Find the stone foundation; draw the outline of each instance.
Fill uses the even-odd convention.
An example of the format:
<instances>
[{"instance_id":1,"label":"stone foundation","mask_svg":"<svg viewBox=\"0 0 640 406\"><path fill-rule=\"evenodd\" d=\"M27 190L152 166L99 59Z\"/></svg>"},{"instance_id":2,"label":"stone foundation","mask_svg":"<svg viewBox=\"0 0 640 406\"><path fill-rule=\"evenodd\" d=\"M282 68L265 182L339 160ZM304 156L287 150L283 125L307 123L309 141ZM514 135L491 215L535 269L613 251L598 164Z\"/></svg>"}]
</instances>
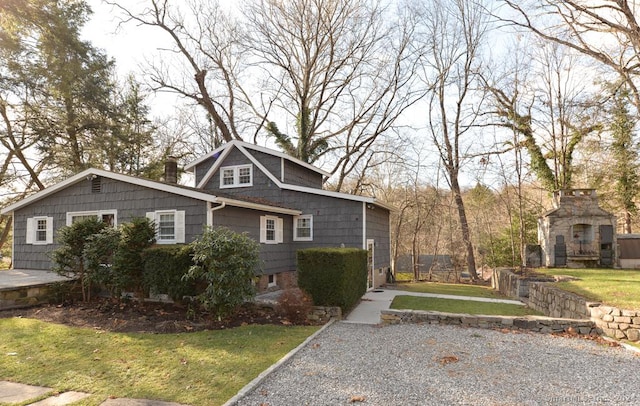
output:
<instances>
[{"instance_id":1,"label":"stone foundation","mask_svg":"<svg viewBox=\"0 0 640 406\"><path fill-rule=\"evenodd\" d=\"M560 319L541 316L499 316L477 315L445 313L430 311L402 310L382 310L381 315L382 324L394 324L415 323L453 325L476 328L495 329L524 330L545 333L559 333L566 332L586 335L597 334L597 329L591 321L587 320Z\"/></svg>"},{"instance_id":2,"label":"stone foundation","mask_svg":"<svg viewBox=\"0 0 640 406\"><path fill-rule=\"evenodd\" d=\"M258 279L256 286L256 288L259 293L272 291L281 290L298 287L297 282L297 271L290 271L288 272L283 272L275 274L276 276L276 286L270 287L268 285L268 275L261 275Z\"/></svg>"}]
</instances>

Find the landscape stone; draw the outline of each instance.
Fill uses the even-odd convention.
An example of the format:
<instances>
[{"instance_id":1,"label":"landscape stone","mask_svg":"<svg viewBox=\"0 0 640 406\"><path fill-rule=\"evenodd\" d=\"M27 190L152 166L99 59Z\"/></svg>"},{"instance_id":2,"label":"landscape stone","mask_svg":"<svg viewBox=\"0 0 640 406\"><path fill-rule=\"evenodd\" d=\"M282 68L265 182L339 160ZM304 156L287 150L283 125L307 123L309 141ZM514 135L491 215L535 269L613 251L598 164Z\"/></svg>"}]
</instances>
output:
<instances>
[{"instance_id":1,"label":"landscape stone","mask_svg":"<svg viewBox=\"0 0 640 406\"><path fill-rule=\"evenodd\" d=\"M639 341L640 339L640 330L638 329L629 329L626 331L627 339L629 339L631 341Z\"/></svg>"},{"instance_id":2,"label":"landscape stone","mask_svg":"<svg viewBox=\"0 0 640 406\"><path fill-rule=\"evenodd\" d=\"M51 388L28 385L5 381L0 381L0 403L23 403L31 399L37 398L53 390Z\"/></svg>"}]
</instances>

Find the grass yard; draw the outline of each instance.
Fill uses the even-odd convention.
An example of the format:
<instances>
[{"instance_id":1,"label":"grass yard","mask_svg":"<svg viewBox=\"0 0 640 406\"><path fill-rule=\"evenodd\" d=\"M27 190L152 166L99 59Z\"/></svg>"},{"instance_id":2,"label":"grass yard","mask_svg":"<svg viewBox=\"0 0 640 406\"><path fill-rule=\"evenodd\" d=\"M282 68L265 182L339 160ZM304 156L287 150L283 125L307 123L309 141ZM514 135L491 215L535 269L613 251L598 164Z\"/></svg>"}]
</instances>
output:
<instances>
[{"instance_id":1,"label":"grass yard","mask_svg":"<svg viewBox=\"0 0 640 406\"><path fill-rule=\"evenodd\" d=\"M516 316L535 315L542 315L542 314L524 306L509 304L483 302L464 300L446 299L400 295L395 297L390 307L393 309L404 309L458 313L471 314Z\"/></svg>"},{"instance_id":2,"label":"grass yard","mask_svg":"<svg viewBox=\"0 0 640 406\"><path fill-rule=\"evenodd\" d=\"M495 290L490 287L464 284L453 284L429 282L418 282L414 283L397 283L397 289L414 292L443 294L489 298L496 298L503 299L507 298Z\"/></svg>"},{"instance_id":3,"label":"grass yard","mask_svg":"<svg viewBox=\"0 0 640 406\"><path fill-rule=\"evenodd\" d=\"M76 390L96 394L81 405L98 405L110 396L153 399L197 405L221 405L238 392L242 387L300 343L319 328L265 325L247 326L231 329L179 334L136 334L114 333L82 328L75 328L23 318L0 319L0 379L51 387L58 391Z\"/></svg>"},{"instance_id":4,"label":"grass yard","mask_svg":"<svg viewBox=\"0 0 640 406\"><path fill-rule=\"evenodd\" d=\"M598 269L574 269L565 268L561 269L539 269L535 271L550 275L566 275L578 278L580 280L560 282L555 285L560 288L580 295L589 299L625 309L633 309L640 310L640 270Z\"/></svg>"}]
</instances>

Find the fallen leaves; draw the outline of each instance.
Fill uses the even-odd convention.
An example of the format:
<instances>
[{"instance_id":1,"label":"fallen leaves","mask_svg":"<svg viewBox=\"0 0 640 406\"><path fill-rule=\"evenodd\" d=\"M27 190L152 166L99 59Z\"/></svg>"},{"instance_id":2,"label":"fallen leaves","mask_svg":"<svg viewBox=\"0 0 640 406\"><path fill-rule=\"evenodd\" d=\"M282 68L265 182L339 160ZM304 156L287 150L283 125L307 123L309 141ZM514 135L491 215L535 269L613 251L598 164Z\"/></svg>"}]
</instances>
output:
<instances>
[{"instance_id":1,"label":"fallen leaves","mask_svg":"<svg viewBox=\"0 0 640 406\"><path fill-rule=\"evenodd\" d=\"M445 356L441 357L438 361L441 365L446 365L452 363L458 362L460 360L454 355L448 355L450 356Z\"/></svg>"},{"instance_id":2,"label":"fallen leaves","mask_svg":"<svg viewBox=\"0 0 640 406\"><path fill-rule=\"evenodd\" d=\"M571 338L580 338L585 340L592 341L605 346L614 347L620 347L621 343L612 339L608 339L599 335L595 334L591 334L587 335L581 334L574 329L570 327L567 331L560 333L553 333L552 335L556 337Z\"/></svg>"}]
</instances>

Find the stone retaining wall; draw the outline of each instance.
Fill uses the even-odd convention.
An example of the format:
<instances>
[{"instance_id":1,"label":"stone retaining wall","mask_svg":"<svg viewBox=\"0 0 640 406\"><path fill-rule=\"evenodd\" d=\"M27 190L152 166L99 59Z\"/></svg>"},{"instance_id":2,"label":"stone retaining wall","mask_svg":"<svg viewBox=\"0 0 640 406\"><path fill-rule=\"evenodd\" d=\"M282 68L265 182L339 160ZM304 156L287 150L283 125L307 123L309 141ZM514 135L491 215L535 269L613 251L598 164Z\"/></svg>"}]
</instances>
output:
<instances>
[{"instance_id":1,"label":"stone retaining wall","mask_svg":"<svg viewBox=\"0 0 640 406\"><path fill-rule=\"evenodd\" d=\"M548 282L553 281L553 278L543 277L535 277L519 275L515 274L511 269L495 269L491 276L492 288L507 296L518 299L529 297L530 290L529 287L532 282L540 281L541 282Z\"/></svg>"},{"instance_id":2,"label":"stone retaining wall","mask_svg":"<svg viewBox=\"0 0 640 406\"><path fill-rule=\"evenodd\" d=\"M580 320L553 318L541 316L499 316L477 315L445 313L430 311L404 310L382 310L381 315L382 324L393 324L416 323L454 325L477 328L496 329L525 330L543 333L557 333L568 332L588 335L597 333L596 327L588 320Z\"/></svg>"},{"instance_id":3,"label":"stone retaining wall","mask_svg":"<svg viewBox=\"0 0 640 406\"><path fill-rule=\"evenodd\" d=\"M60 287L62 282L58 283L38 285L36 286L14 287L0 290L0 309L24 308L48 303L59 293Z\"/></svg>"},{"instance_id":4,"label":"stone retaining wall","mask_svg":"<svg viewBox=\"0 0 640 406\"><path fill-rule=\"evenodd\" d=\"M631 341L640 341L640 311L626 310L608 306L601 305L598 307L591 308L591 319L602 333L610 337L618 339L627 339Z\"/></svg>"},{"instance_id":5,"label":"stone retaining wall","mask_svg":"<svg viewBox=\"0 0 640 406\"><path fill-rule=\"evenodd\" d=\"M600 306L600 303L587 301L586 299L576 294L562 290L549 283L531 282L529 285L529 293L527 305L531 308L544 314L550 317L554 317L580 319L589 319L591 316L591 308Z\"/></svg>"},{"instance_id":6,"label":"stone retaining wall","mask_svg":"<svg viewBox=\"0 0 640 406\"><path fill-rule=\"evenodd\" d=\"M640 311L623 309L603 305L599 303L590 301L580 296L555 287L550 282L529 281L528 286L528 301L527 305L532 308L543 313L549 317L554 317L576 319L586 319L591 321L599 333L617 339L626 339L632 341L640 341ZM508 270L496 270L493 277L502 288L500 292L515 298L522 298L506 292L516 293L516 289L508 288L521 282L513 282L523 277L514 274Z\"/></svg>"},{"instance_id":7,"label":"stone retaining wall","mask_svg":"<svg viewBox=\"0 0 640 406\"><path fill-rule=\"evenodd\" d=\"M314 306L312 312L307 315L307 319L314 322L327 322L331 319L342 320L342 312L340 307L334 307Z\"/></svg>"}]
</instances>

